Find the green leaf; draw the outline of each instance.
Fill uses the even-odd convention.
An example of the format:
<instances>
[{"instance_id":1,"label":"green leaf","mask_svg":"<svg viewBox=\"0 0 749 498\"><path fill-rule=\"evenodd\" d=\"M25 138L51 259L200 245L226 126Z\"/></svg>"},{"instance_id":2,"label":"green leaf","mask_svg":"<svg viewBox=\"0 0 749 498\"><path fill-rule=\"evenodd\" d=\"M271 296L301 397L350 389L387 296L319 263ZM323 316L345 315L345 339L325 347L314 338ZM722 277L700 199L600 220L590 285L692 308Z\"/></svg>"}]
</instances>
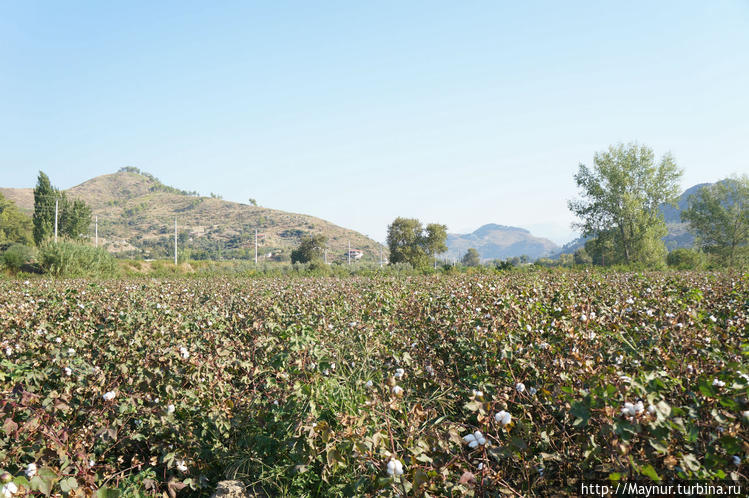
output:
<instances>
[{"instance_id":1,"label":"green leaf","mask_svg":"<svg viewBox=\"0 0 749 498\"><path fill-rule=\"evenodd\" d=\"M96 495L97 498L119 498L121 494L120 490L104 487L97 490Z\"/></svg>"},{"instance_id":2,"label":"green leaf","mask_svg":"<svg viewBox=\"0 0 749 498\"><path fill-rule=\"evenodd\" d=\"M64 479L60 482L60 486L61 490L65 493L74 490L78 488L78 483L74 477L69 477Z\"/></svg>"},{"instance_id":3,"label":"green leaf","mask_svg":"<svg viewBox=\"0 0 749 498\"><path fill-rule=\"evenodd\" d=\"M640 468L640 473L649 477L653 480L656 481L660 481L661 477L659 476L655 470L652 465L649 464L645 466Z\"/></svg>"}]
</instances>

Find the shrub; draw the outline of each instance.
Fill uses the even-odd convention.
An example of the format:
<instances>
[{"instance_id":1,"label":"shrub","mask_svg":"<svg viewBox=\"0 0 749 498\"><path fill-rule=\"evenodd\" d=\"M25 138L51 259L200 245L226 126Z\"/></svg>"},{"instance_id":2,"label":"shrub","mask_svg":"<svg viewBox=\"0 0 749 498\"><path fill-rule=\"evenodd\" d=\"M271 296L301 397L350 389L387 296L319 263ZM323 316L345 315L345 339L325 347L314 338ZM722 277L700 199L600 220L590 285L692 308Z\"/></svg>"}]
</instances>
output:
<instances>
[{"instance_id":1,"label":"shrub","mask_svg":"<svg viewBox=\"0 0 749 498\"><path fill-rule=\"evenodd\" d=\"M701 268L704 264L704 254L693 249L679 248L681 249L676 249L668 253L667 258L667 263L669 267L682 270L685 269L696 269Z\"/></svg>"},{"instance_id":2,"label":"shrub","mask_svg":"<svg viewBox=\"0 0 749 498\"><path fill-rule=\"evenodd\" d=\"M49 243L43 246L40 251L39 261L43 272L58 277L63 276L67 277L90 276L109 276L115 274L116 264L114 257L102 248L68 242L60 243Z\"/></svg>"},{"instance_id":3,"label":"shrub","mask_svg":"<svg viewBox=\"0 0 749 498\"><path fill-rule=\"evenodd\" d=\"M2 253L0 260L7 268L14 272L18 272L26 265L33 261L35 257L35 248L22 244L13 244Z\"/></svg>"}]
</instances>

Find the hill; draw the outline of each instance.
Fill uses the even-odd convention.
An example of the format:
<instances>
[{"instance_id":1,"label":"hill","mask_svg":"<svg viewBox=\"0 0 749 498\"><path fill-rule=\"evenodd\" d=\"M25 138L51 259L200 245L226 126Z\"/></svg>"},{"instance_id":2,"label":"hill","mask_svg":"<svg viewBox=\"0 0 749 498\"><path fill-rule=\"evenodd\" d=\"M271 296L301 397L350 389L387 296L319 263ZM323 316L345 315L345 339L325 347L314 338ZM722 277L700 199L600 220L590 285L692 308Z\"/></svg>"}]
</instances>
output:
<instances>
[{"instance_id":1,"label":"hill","mask_svg":"<svg viewBox=\"0 0 749 498\"><path fill-rule=\"evenodd\" d=\"M447 254L449 258L459 258L471 247L475 248L483 261L495 259L503 259L525 255L533 259L549 255L558 250L558 246L550 240L533 236L528 230L522 228L492 224L486 224L470 234L448 234L447 243L448 249Z\"/></svg>"},{"instance_id":2,"label":"hill","mask_svg":"<svg viewBox=\"0 0 749 498\"><path fill-rule=\"evenodd\" d=\"M304 234L320 233L328 237L328 261L345 261L349 241L352 248L364 251L363 260L378 261L380 256L380 244L359 233L312 216L228 201L213 197L205 197L166 186L153 176L133 168L124 168L117 173L99 176L67 190L68 196L86 201L98 219L99 244L111 251L123 255L151 258L162 258L172 254L174 221L176 215L180 249L186 249L192 258L225 257L254 258L254 230L261 234L258 251L259 259L285 260ZM26 214L33 213L33 188L18 189L0 188L0 192L15 203Z\"/></svg>"}]
</instances>

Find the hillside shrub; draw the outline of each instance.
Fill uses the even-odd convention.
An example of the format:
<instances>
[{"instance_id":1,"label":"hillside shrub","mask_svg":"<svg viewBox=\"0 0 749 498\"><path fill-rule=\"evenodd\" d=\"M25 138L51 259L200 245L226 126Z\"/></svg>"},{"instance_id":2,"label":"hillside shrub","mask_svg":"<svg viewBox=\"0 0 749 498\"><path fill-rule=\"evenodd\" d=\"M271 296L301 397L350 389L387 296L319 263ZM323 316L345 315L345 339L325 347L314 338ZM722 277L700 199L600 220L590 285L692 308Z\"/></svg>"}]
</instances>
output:
<instances>
[{"instance_id":1,"label":"hillside shrub","mask_svg":"<svg viewBox=\"0 0 749 498\"><path fill-rule=\"evenodd\" d=\"M56 277L105 276L115 275L117 266L114 257L104 249L70 242L61 242L59 243L48 243L41 248L39 255L39 262L43 272Z\"/></svg>"}]
</instances>

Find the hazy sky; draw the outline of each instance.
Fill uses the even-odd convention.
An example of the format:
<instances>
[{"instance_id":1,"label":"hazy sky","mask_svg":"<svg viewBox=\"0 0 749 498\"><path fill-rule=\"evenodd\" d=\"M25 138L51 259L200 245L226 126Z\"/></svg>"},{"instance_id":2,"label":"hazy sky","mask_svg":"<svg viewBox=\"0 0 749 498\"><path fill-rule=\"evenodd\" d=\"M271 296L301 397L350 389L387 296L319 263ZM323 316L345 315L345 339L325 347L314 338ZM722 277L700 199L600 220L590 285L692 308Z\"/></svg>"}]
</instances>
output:
<instances>
[{"instance_id":1,"label":"hazy sky","mask_svg":"<svg viewBox=\"0 0 749 498\"><path fill-rule=\"evenodd\" d=\"M590 165L593 153L617 142L639 141L654 148L658 156L670 150L684 171L683 187L749 171L749 1L539 2L336 1L196 2L41 2L0 0L0 186L33 187L38 170L44 170L58 187L66 188L129 164L150 172L169 185L242 202L253 196L263 206L316 215L384 241L387 224L398 215L447 224L450 232L468 232L487 222L521 226L561 243L571 238L566 201L576 194L573 177L580 161Z\"/></svg>"}]
</instances>

